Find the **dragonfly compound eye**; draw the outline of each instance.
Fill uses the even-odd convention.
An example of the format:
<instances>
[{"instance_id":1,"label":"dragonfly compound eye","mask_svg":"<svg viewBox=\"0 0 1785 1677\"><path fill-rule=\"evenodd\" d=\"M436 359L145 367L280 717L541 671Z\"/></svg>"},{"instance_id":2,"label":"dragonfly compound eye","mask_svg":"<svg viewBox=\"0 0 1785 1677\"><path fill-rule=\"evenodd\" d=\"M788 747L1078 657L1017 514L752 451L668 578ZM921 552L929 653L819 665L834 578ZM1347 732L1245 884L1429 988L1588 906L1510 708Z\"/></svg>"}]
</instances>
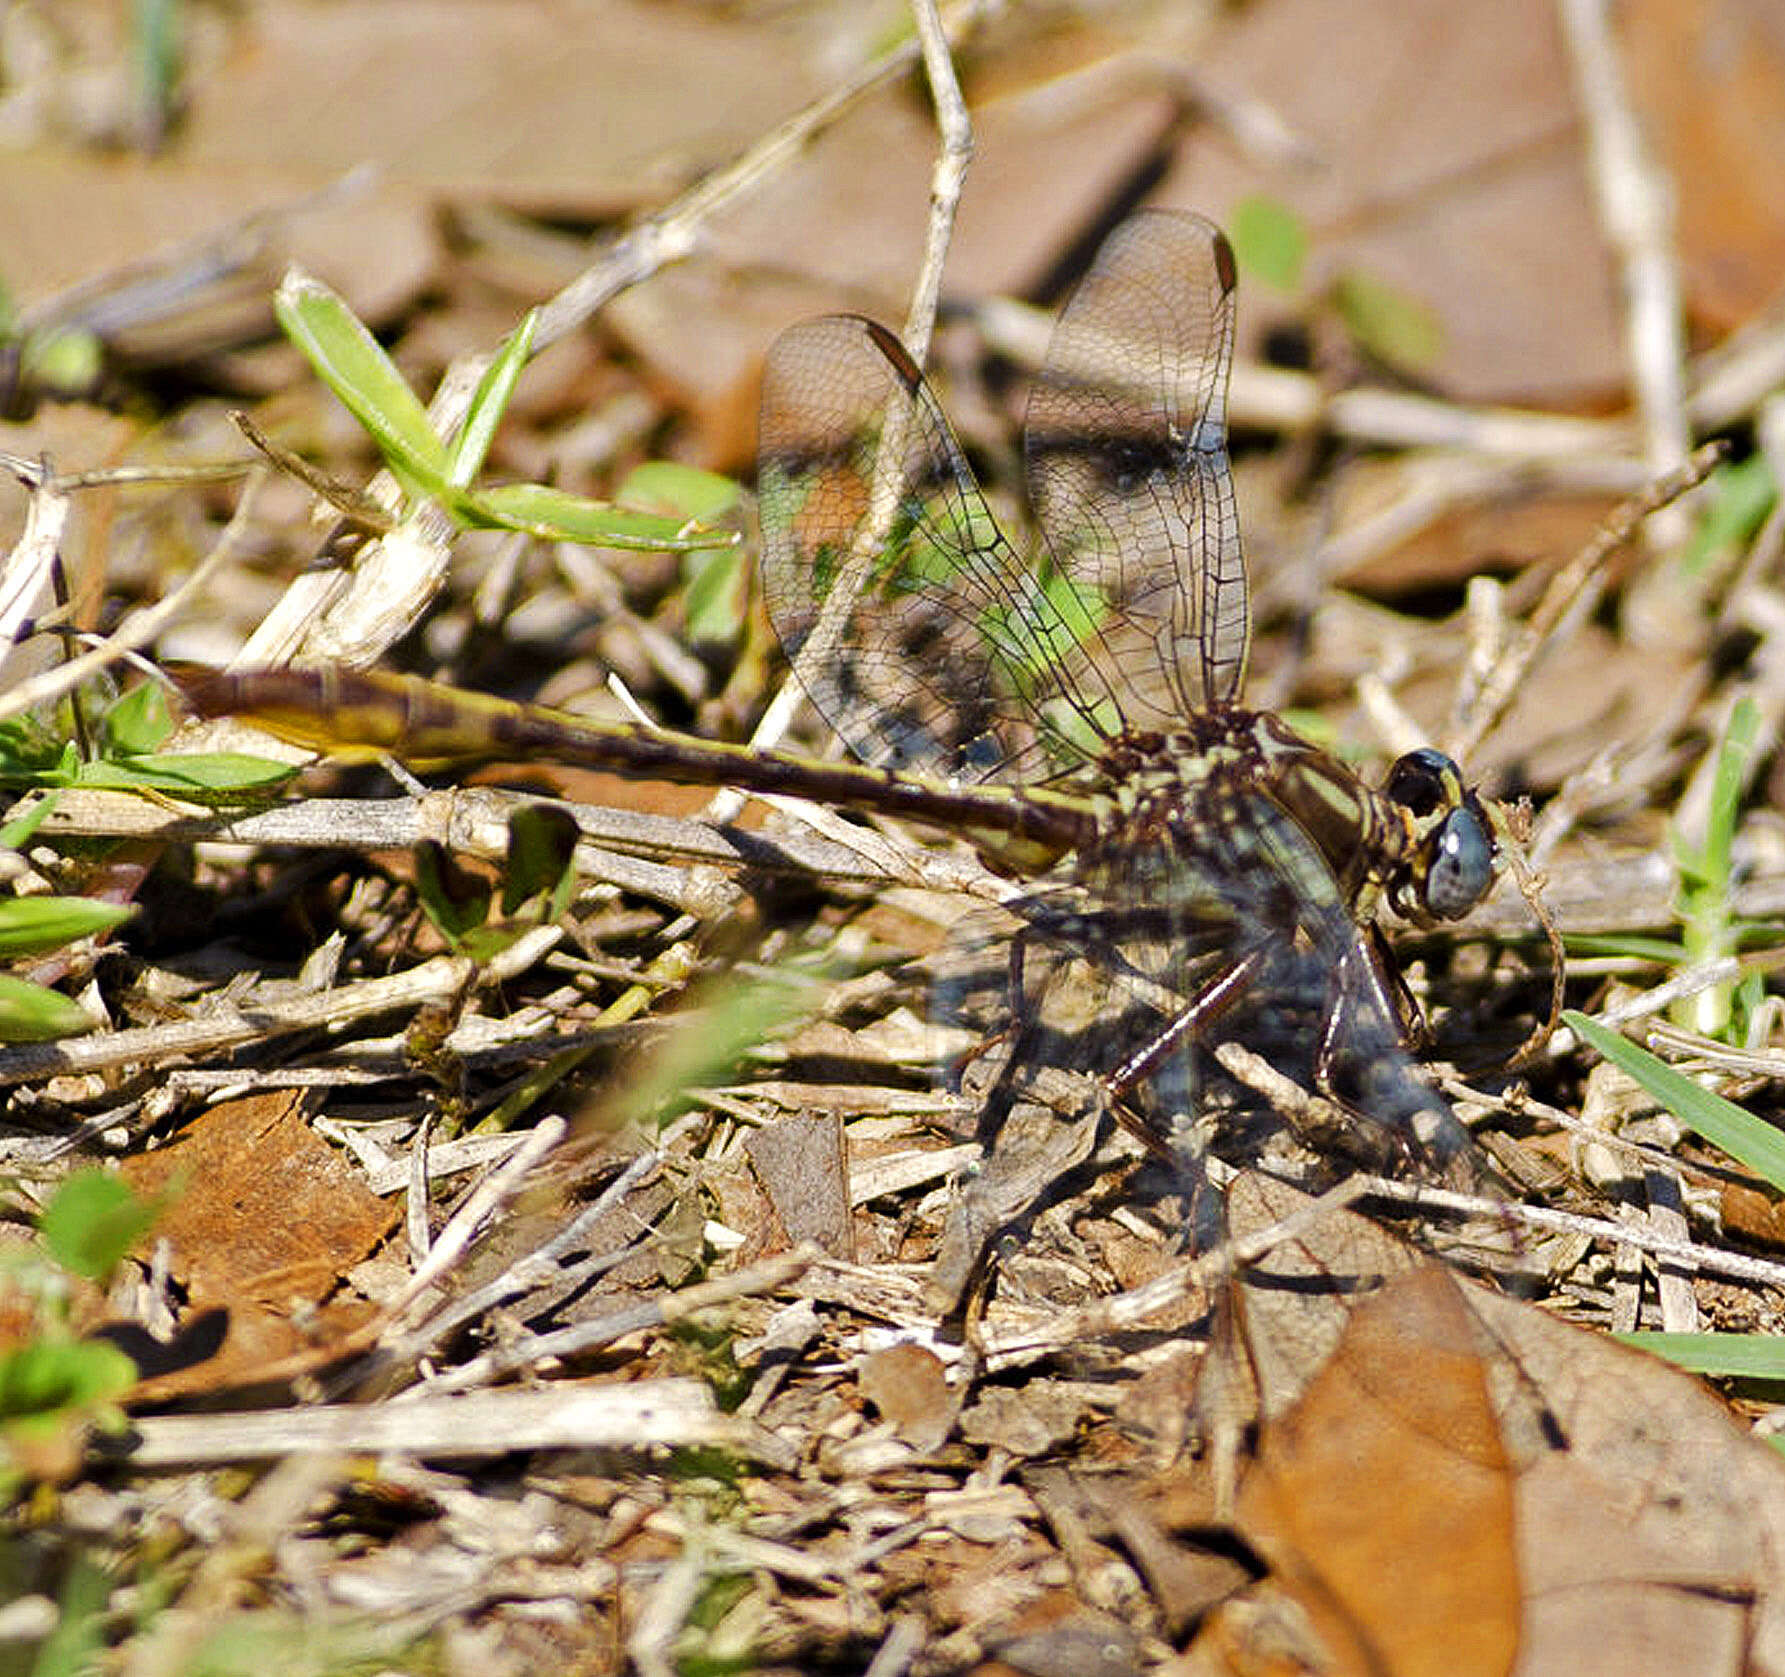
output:
<instances>
[{"instance_id":1,"label":"dragonfly compound eye","mask_svg":"<svg viewBox=\"0 0 1785 1677\"><path fill-rule=\"evenodd\" d=\"M1432 835L1419 895L1429 913L1443 919L1458 919L1467 915L1485 895L1493 880L1494 844L1479 805L1471 798L1444 818Z\"/></svg>"},{"instance_id":2,"label":"dragonfly compound eye","mask_svg":"<svg viewBox=\"0 0 1785 1677\"><path fill-rule=\"evenodd\" d=\"M1453 759L1433 748L1425 747L1403 755L1392 765L1385 787L1387 795L1417 817L1427 816L1442 808L1457 809L1466 801L1460 771Z\"/></svg>"}]
</instances>

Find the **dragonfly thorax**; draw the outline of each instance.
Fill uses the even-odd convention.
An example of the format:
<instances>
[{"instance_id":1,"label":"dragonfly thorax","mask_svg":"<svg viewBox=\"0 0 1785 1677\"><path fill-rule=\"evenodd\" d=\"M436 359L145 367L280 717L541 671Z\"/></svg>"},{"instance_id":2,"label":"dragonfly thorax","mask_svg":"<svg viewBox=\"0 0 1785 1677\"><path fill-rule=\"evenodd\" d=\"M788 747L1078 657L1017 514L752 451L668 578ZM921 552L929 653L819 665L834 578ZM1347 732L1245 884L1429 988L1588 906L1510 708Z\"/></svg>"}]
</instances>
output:
<instances>
[{"instance_id":1,"label":"dragonfly thorax","mask_svg":"<svg viewBox=\"0 0 1785 1677\"><path fill-rule=\"evenodd\" d=\"M1365 782L1340 759L1311 743L1273 714L1222 706L1191 715L1181 727L1167 731L1129 730L1111 739L1096 765L1107 807L1106 828L1091 849L1107 855L1161 848L1208 869L1253 869L1311 875L1317 857L1349 912L1365 920L1384 896L1401 917L1423 923L1466 915L1491 885L1494 852L1485 814L1453 763L1436 751L1418 751L1398 760L1381 791Z\"/></svg>"}]
</instances>

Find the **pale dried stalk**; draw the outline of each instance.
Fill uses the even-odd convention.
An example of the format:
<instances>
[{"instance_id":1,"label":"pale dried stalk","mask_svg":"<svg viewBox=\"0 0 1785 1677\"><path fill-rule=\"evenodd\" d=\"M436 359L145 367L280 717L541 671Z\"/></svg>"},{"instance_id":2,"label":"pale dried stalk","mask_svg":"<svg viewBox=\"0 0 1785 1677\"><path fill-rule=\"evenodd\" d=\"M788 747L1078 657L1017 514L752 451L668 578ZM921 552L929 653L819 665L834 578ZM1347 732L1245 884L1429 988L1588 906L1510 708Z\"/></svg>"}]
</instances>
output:
<instances>
[{"instance_id":1,"label":"pale dried stalk","mask_svg":"<svg viewBox=\"0 0 1785 1677\"><path fill-rule=\"evenodd\" d=\"M478 979L495 980L525 971L562 937L556 926L531 931L483 966L463 957L440 955L408 971L245 1010L230 1008L192 1019L52 1043L22 1045L0 1051L0 1087L59 1076L72 1076L136 1065L160 1065L172 1059L199 1054L214 1054L300 1031L336 1028L368 1016L450 1000Z\"/></svg>"},{"instance_id":2,"label":"pale dried stalk","mask_svg":"<svg viewBox=\"0 0 1785 1677\"><path fill-rule=\"evenodd\" d=\"M1684 460L1692 444L1685 397L1684 314L1673 244L1673 190L1670 182L1645 148L1613 37L1608 0L1559 0L1559 13L1586 124L1589 173L1605 233L1617 260L1626 309L1625 336L1647 462L1654 473L1668 472ZM1685 538L1684 520L1663 516L1651 534L1658 551L1673 549Z\"/></svg>"},{"instance_id":3,"label":"pale dried stalk","mask_svg":"<svg viewBox=\"0 0 1785 1677\"><path fill-rule=\"evenodd\" d=\"M116 632L88 650L0 696L0 721L60 698L91 677L152 642L171 623L190 607L192 600L234 556L247 534L264 475L256 473L247 482L235 512L210 552L173 592L155 605L130 614Z\"/></svg>"},{"instance_id":4,"label":"pale dried stalk","mask_svg":"<svg viewBox=\"0 0 1785 1677\"><path fill-rule=\"evenodd\" d=\"M791 1469L791 1453L760 1428L719 1414L708 1386L692 1377L631 1382L557 1383L542 1389L512 1389L455 1396L427 1393L376 1405L317 1406L224 1415L136 1416L126 1456L132 1466L143 1469L212 1465L321 1453L480 1457L518 1450L550 1448L640 1451L712 1446Z\"/></svg>"}]
</instances>

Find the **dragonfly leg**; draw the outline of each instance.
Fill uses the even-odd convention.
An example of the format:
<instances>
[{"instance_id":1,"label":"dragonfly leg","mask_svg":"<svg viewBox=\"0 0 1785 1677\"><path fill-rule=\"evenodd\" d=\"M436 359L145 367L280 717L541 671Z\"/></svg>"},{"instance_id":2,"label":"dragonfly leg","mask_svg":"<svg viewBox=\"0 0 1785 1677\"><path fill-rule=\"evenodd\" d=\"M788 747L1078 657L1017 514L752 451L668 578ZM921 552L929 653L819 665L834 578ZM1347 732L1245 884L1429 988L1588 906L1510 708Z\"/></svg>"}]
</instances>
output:
<instances>
[{"instance_id":1,"label":"dragonfly leg","mask_svg":"<svg viewBox=\"0 0 1785 1677\"><path fill-rule=\"evenodd\" d=\"M1395 1060L1426 1040L1426 1026L1422 1013L1375 927L1340 964L1336 990L1323 1021L1313 1069L1319 1090L1343 1107L1379 1123L1386 1120L1405 1150L1409 1137L1442 1163L1461 1156L1466 1138L1451 1113L1426 1086L1404 1073L1399 1091L1378 1080L1367 1098L1354 1098L1341 1087L1340 1071L1348 1057L1367 1083L1382 1059ZM1362 1022L1373 1018L1379 1022L1373 1044Z\"/></svg>"},{"instance_id":2,"label":"dragonfly leg","mask_svg":"<svg viewBox=\"0 0 1785 1677\"><path fill-rule=\"evenodd\" d=\"M1389 955L1376 928L1340 965L1336 993L1325 1013L1315 1063L1315 1077L1322 1091L1336 1096L1334 1074L1343 1050L1343 1036L1360 1008L1372 1009L1377 1019L1392 1021L1396 1047L1410 1051L1424 1041L1426 1025L1408 986Z\"/></svg>"},{"instance_id":3,"label":"dragonfly leg","mask_svg":"<svg viewBox=\"0 0 1785 1677\"><path fill-rule=\"evenodd\" d=\"M1117 1099L1156 1072L1187 1041L1199 1036L1243 997L1266 963L1267 951L1259 947L1213 975L1154 1036L1104 1079L1111 1096Z\"/></svg>"},{"instance_id":4,"label":"dragonfly leg","mask_svg":"<svg viewBox=\"0 0 1785 1677\"><path fill-rule=\"evenodd\" d=\"M1393 1017L1396 1021L1401 1045L1409 1054L1418 1054L1430 1044L1431 1032L1423 1011L1392 952L1381 926L1372 921L1366 929L1371 961L1382 985L1393 997Z\"/></svg>"}]
</instances>

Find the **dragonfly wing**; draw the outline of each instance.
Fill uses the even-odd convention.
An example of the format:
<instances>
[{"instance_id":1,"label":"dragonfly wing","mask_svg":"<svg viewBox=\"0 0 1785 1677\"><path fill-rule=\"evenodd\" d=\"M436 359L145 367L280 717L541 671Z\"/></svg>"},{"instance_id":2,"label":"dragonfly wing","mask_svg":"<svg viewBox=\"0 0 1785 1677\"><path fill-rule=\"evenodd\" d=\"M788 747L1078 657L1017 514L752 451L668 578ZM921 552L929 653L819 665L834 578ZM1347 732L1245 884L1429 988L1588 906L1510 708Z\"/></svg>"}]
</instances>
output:
<instances>
[{"instance_id":1,"label":"dragonfly wing","mask_svg":"<svg viewBox=\"0 0 1785 1677\"><path fill-rule=\"evenodd\" d=\"M860 316L830 316L799 324L776 341L765 369L759 451L764 586L771 619L815 705L857 754L872 765L970 778L1035 777L1089 754L1098 741L1087 729L1054 731L1059 715L1088 717L1093 705L1066 685L1067 654L1082 632L1069 610L1042 590L998 527L938 403L895 336Z\"/></svg>"},{"instance_id":2,"label":"dragonfly wing","mask_svg":"<svg viewBox=\"0 0 1785 1677\"><path fill-rule=\"evenodd\" d=\"M1125 720L1132 726L1170 727L1187 712L1227 704L1241 689L1249 634L1249 611L1236 505L1226 446L1226 402L1234 332L1236 276L1232 249L1219 229L1200 216L1151 210L1130 217L1113 233L1057 323L1044 371L1029 400L1026 439L1029 492L1053 562L1069 579L1100 627L1091 654L1114 672Z\"/></svg>"}]
</instances>

